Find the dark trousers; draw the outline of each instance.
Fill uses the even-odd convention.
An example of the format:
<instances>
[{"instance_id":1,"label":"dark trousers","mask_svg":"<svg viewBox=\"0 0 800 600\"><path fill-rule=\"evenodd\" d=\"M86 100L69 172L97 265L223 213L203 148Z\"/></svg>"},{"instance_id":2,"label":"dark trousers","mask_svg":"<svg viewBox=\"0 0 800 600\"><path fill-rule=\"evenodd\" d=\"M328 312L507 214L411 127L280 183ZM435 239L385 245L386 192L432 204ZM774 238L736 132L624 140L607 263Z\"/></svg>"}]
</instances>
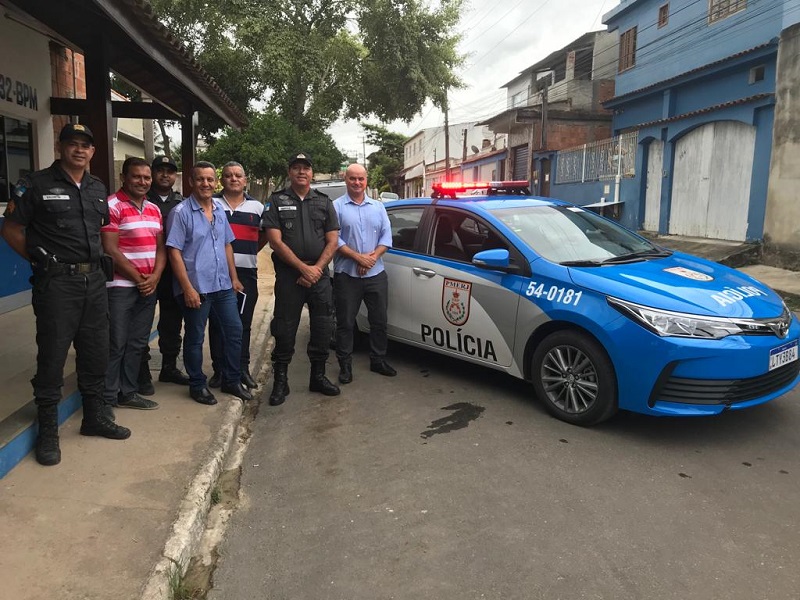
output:
<instances>
[{"instance_id":1,"label":"dark trousers","mask_svg":"<svg viewBox=\"0 0 800 600\"><path fill-rule=\"evenodd\" d=\"M108 366L105 378L104 402L116 406L118 393L125 397L138 390L138 377L143 354L148 346L150 333L155 313L156 295L142 296L137 287L109 287L108 292L109 316L109 351Z\"/></svg>"},{"instance_id":2,"label":"dark trousers","mask_svg":"<svg viewBox=\"0 0 800 600\"><path fill-rule=\"evenodd\" d=\"M250 361L250 351L251 329L254 311L258 298L258 289L257 270L249 268L236 268L237 275L244 288L244 295L236 293L237 307L242 325L241 356L240 364L243 370L249 369ZM219 323L213 312L209 319L209 341L213 372L221 373L224 351Z\"/></svg>"},{"instance_id":3,"label":"dark trousers","mask_svg":"<svg viewBox=\"0 0 800 600\"><path fill-rule=\"evenodd\" d=\"M108 359L109 333L108 300L103 271L99 270L84 274L61 275L35 274L33 278L32 303L36 319L37 363L37 373L31 381L37 406L55 406L60 401L64 367L70 346L74 344L76 352L76 367L78 387L85 403L90 402L99 403L102 398Z\"/></svg>"},{"instance_id":4,"label":"dark trousers","mask_svg":"<svg viewBox=\"0 0 800 600\"><path fill-rule=\"evenodd\" d=\"M310 320L310 340L307 347L307 353L311 362L324 362L328 359L330 341L333 327L333 302L331 280L327 273L322 276L318 282L309 288L296 284L299 273L292 269L276 268L275 297L275 305L271 327L271 332L275 339L275 345L271 357L273 362L281 364L289 364L294 353L296 334L299 324L303 305L308 305Z\"/></svg>"},{"instance_id":5,"label":"dark trousers","mask_svg":"<svg viewBox=\"0 0 800 600\"><path fill-rule=\"evenodd\" d=\"M366 305L370 330L369 334L370 358L374 360L385 358L388 346L387 329L388 279L387 272L383 271L377 275L367 278L356 278L344 273L336 273L334 277L334 293L336 312L336 355L340 360L349 358L353 350L353 340L356 317L362 302Z\"/></svg>"},{"instance_id":6,"label":"dark trousers","mask_svg":"<svg viewBox=\"0 0 800 600\"><path fill-rule=\"evenodd\" d=\"M163 273L158 285L157 291L159 311L159 318L157 326L159 337L159 349L163 357L173 360L179 355L181 346L181 330L183 318L182 305L178 303L174 294L172 271L167 268Z\"/></svg>"},{"instance_id":7,"label":"dark trousers","mask_svg":"<svg viewBox=\"0 0 800 600\"><path fill-rule=\"evenodd\" d=\"M233 289L201 294L201 305L197 308L184 307L184 323L185 327L184 344L184 365L190 380L190 389L205 388L207 380L202 368L204 335L209 316L213 313L220 325L223 348L222 379L225 384L238 384L241 379L240 357L241 353L242 326L237 307L237 303ZM182 295L179 300L183 302Z\"/></svg>"}]
</instances>

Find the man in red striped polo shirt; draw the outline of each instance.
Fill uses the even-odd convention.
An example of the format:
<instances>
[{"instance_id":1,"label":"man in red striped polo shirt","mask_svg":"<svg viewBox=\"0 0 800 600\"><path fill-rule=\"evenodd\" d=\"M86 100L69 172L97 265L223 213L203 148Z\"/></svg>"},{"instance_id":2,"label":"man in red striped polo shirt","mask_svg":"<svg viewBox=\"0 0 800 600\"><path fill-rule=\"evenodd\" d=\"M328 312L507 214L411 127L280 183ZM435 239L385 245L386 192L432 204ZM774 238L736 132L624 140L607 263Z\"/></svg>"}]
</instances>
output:
<instances>
[{"instance_id":1,"label":"man in red striped polo shirt","mask_svg":"<svg viewBox=\"0 0 800 600\"><path fill-rule=\"evenodd\" d=\"M266 244L266 234L262 224L263 204L246 193L247 178L243 167L240 163L232 161L225 164L222 169L222 192L213 196L221 201L235 238L232 244L237 275L244 288L243 293L237 294L238 306L243 328L241 350L241 384L254 389L257 385L249 370L250 360L250 341L251 327L255 306L258 299L257 264L257 254ZM209 322L209 340L213 374L209 382L209 387L220 387L222 380L222 364L224 360L223 337L220 333L218 321L212 312Z\"/></svg>"},{"instance_id":2,"label":"man in red striped polo shirt","mask_svg":"<svg viewBox=\"0 0 800 600\"><path fill-rule=\"evenodd\" d=\"M110 343L108 368L105 379L104 401L107 416L112 417L114 406L148 410L158 408L157 403L141 396L137 392L141 357L148 343L156 306L156 288L166 263L166 255L161 210L145 198L152 182L150 165L142 158L127 158L122 165L122 188L108 198L109 224L100 229L104 252L114 259L114 279L106 284L109 298Z\"/></svg>"}]
</instances>

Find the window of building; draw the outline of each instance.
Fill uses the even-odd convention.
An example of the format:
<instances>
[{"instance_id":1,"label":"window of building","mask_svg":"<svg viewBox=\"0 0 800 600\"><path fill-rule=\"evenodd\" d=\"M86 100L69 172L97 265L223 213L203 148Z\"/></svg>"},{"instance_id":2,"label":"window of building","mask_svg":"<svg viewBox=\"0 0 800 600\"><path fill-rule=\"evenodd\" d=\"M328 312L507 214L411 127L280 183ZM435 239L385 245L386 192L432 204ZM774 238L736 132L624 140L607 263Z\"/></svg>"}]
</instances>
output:
<instances>
[{"instance_id":1,"label":"window of building","mask_svg":"<svg viewBox=\"0 0 800 600\"><path fill-rule=\"evenodd\" d=\"M637 27L633 27L622 33L620 39L619 71L621 72L629 69L635 66L635 60L637 36Z\"/></svg>"},{"instance_id":2,"label":"window of building","mask_svg":"<svg viewBox=\"0 0 800 600\"><path fill-rule=\"evenodd\" d=\"M709 0L709 22L712 23L725 18L735 13L746 9L747 5L747 0Z\"/></svg>"},{"instance_id":3,"label":"window of building","mask_svg":"<svg viewBox=\"0 0 800 600\"><path fill-rule=\"evenodd\" d=\"M749 74L749 83L752 84L765 80L765 65L760 65L750 69Z\"/></svg>"},{"instance_id":4,"label":"window of building","mask_svg":"<svg viewBox=\"0 0 800 600\"><path fill-rule=\"evenodd\" d=\"M5 205L8 201L12 191L19 179L33 171L33 144L31 123L13 118L0 116L0 204Z\"/></svg>"},{"instance_id":5,"label":"window of building","mask_svg":"<svg viewBox=\"0 0 800 600\"><path fill-rule=\"evenodd\" d=\"M658 20L658 27L661 28L668 24L669 16L669 5L668 3L659 7Z\"/></svg>"}]
</instances>

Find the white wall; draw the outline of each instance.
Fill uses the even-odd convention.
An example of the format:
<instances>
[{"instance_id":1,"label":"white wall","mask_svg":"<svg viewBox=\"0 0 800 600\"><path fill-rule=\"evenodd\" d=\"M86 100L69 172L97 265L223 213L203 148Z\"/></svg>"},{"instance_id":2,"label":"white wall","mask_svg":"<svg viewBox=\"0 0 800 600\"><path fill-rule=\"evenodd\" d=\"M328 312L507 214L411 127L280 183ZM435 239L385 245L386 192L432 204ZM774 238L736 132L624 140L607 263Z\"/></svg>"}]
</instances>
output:
<instances>
[{"instance_id":1,"label":"white wall","mask_svg":"<svg viewBox=\"0 0 800 600\"><path fill-rule=\"evenodd\" d=\"M0 114L7 116L32 122L34 143L34 168L39 169L50 165L54 159L54 139L51 115L49 111L49 99L52 95L51 71L48 38L3 17L0 21L0 72L4 83L2 96L7 96L10 82L11 99L5 98L0 99ZM22 91L24 85L35 92L36 100L35 106L30 100L25 106L18 91Z\"/></svg>"}]
</instances>

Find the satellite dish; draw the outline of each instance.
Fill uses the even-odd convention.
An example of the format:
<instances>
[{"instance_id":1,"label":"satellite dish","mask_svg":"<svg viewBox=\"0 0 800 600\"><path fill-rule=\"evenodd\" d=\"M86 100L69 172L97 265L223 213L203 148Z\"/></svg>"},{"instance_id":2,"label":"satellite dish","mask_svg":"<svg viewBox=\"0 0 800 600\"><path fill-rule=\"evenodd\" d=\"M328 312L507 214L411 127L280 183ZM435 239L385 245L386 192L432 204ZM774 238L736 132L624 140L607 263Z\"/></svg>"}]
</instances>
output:
<instances>
[{"instance_id":1,"label":"satellite dish","mask_svg":"<svg viewBox=\"0 0 800 600\"><path fill-rule=\"evenodd\" d=\"M479 152L479 148L477 146L473 145L472 144L471 149L473 153L477 153Z\"/></svg>"}]
</instances>

